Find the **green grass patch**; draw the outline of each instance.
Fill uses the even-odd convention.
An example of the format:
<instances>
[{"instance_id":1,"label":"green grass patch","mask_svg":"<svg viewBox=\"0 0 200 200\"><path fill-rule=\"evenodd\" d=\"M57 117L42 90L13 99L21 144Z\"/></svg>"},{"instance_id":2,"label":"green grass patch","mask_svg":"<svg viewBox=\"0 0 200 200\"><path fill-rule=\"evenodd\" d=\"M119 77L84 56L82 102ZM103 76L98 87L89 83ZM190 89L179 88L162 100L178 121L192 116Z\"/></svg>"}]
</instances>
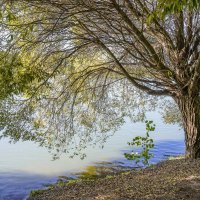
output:
<instances>
[{"instance_id":1,"label":"green grass patch","mask_svg":"<svg viewBox=\"0 0 200 200\"><path fill-rule=\"evenodd\" d=\"M124 171L126 172L122 172L118 174L109 175L105 176L97 176L93 177L93 176L90 178L86 177L88 178L82 178L80 177L79 179L75 179L67 180L67 178L59 177L60 178L56 183L52 184L45 184L44 186L48 187L44 189L32 190L30 193L30 197L31 197L41 194L46 191L51 190L57 187L64 187L64 186L76 184L82 182L86 184L87 184L87 182L95 181L95 180L103 178L107 179L111 179L117 176L118 175L123 174L121 175L126 175L130 173L130 171Z\"/></svg>"},{"instance_id":2,"label":"green grass patch","mask_svg":"<svg viewBox=\"0 0 200 200\"><path fill-rule=\"evenodd\" d=\"M58 183L52 184L48 184L44 185L48 188L43 189L33 190L30 192L30 197L31 197L41 194L46 191L50 190L56 187L61 187L69 185L75 184L79 182L81 182L84 180L78 179L77 180L61 181L56 182Z\"/></svg>"},{"instance_id":3,"label":"green grass patch","mask_svg":"<svg viewBox=\"0 0 200 200\"><path fill-rule=\"evenodd\" d=\"M181 155L177 156L170 156L169 155L168 160L173 160L184 159L186 157L184 155Z\"/></svg>"},{"instance_id":4,"label":"green grass patch","mask_svg":"<svg viewBox=\"0 0 200 200\"><path fill-rule=\"evenodd\" d=\"M79 182L80 182L84 181L82 179L78 179L76 180L68 180L70 181L66 182L66 185L71 185L75 184Z\"/></svg>"},{"instance_id":5,"label":"green grass patch","mask_svg":"<svg viewBox=\"0 0 200 200\"><path fill-rule=\"evenodd\" d=\"M44 189L32 190L30 193L30 197L31 197L41 194L46 191L50 189L51 188L48 188Z\"/></svg>"}]
</instances>

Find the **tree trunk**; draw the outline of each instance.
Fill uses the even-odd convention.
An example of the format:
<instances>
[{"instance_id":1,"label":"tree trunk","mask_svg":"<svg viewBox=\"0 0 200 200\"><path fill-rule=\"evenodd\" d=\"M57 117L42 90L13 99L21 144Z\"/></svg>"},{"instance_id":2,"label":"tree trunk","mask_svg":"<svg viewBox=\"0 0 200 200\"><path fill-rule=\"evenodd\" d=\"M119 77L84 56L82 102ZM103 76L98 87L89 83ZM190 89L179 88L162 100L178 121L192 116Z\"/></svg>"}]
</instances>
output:
<instances>
[{"instance_id":1,"label":"tree trunk","mask_svg":"<svg viewBox=\"0 0 200 200\"><path fill-rule=\"evenodd\" d=\"M199 95L194 97L184 96L181 97L176 99L183 118L183 123L185 134L186 153L186 157L191 158L200 158L200 97Z\"/></svg>"}]
</instances>

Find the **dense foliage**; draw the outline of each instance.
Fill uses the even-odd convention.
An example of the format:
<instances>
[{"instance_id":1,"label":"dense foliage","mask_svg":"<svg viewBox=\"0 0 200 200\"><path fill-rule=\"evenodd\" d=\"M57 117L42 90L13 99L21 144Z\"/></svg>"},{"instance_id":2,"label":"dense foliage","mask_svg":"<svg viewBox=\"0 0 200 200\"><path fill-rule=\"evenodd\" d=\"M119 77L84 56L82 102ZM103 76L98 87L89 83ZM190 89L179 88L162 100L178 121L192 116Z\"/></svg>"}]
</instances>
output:
<instances>
[{"instance_id":1,"label":"dense foliage","mask_svg":"<svg viewBox=\"0 0 200 200\"><path fill-rule=\"evenodd\" d=\"M96 0L51 0L35 0L31 1L23 0L9 1L5 0L1 6L1 21L0 25L1 51L8 56L15 57L15 61L11 62L6 58L7 65L5 74L11 84L15 88L9 87L1 104L1 126L4 130L3 136L11 136L14 140L31 138L50 148L55 148L59 151L67 152L66 145L73 142L76 153L88 143L95 143L106 140L107 134L111 129L116 130L124 123L125 117L144 119L144 111L148 109L154 109L157 102L157 96L169 96L177 105L185 131L188 156L193 157L200 157L199 133L200 129L199 95L200 76L199 33L199 6L198 1L182 1L177 5L177 1L135 0L106 0L102 1ZM11 76L9 70L17 69ZM2 78L1 84L7 83ZM12 64L21 62L20 66Z\"/></svg>"}]
</instances>

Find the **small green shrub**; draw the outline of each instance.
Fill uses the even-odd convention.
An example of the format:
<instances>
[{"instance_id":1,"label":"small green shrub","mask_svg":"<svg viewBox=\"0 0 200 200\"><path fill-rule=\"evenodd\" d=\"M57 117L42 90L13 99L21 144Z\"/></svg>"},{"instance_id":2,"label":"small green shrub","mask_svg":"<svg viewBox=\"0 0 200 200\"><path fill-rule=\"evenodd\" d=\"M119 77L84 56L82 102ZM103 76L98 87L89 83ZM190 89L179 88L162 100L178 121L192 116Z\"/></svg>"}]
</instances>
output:
<instances>
[{"instance_id":1,"label":"small green shrub","mask_svg":"<svg viewBox=\"0 0 200 200\"><path fill-rule=\"evenodd\" d=\"M137 136L134 138L133 138L131 142L128 142L129 147L130 146L133 146L142 147L142 151L140 153L132 151L131 153L125 153L124 156L129 160L134 160L136 163L137 164L142 161L142 162L145 166L148 165L149 165L149 159L154 155L150 153L150 149L154 147L154 143L152 137L151 139L149 133L155 131L155 124L153 124L153 121L147 121L149 120L145 121L146 127L146 133L145 137Z\"/></svg>"}]
</instances>

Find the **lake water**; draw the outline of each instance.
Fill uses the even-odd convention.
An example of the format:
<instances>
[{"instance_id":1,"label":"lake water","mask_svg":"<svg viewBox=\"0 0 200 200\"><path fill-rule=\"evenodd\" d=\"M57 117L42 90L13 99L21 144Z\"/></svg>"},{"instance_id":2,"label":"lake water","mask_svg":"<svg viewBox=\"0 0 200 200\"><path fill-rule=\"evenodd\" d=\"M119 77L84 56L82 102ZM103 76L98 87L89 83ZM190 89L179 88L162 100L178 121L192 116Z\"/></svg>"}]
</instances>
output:
<instances>
[{"instance_id":1,"label":"lake water","mask_svg":"<svg viewBox=\"0 0 200 200\"><path fill-rule=\"evenodd\" d=\"M59 160L52 161L52 157L45 148L39 147L35 144L30 142L19 142L15 144L11 144L5 139L0 141L0 200L21 200L25 199L31 190L40 188L47 184L55 183L59 176L76 176L77 173L93 169L92 167L97 166L101 168L103 166L110 166L114 169L117 167L132 167L134 166L133 162L124 159L123 152L130 152L131 148L127 144L132 138L138 135L144 135L145 131L145 123L132 123L127 121L125 125L111 137L107 141L103 149L102 149L97 146L95 148L89 147L86 151L87 156L83 161L78 157L71 159L66 155L62 155ZM156 131L150 135L154 138L155 148L152 150L154 154L154 158L152 158L151 163L154 164L170 156L175 156L184 153L184 137L183 132L178 125L165 125L161 120L161 116L157 113L149 113L147 118L150 120L152 119L156 125Z\"/></svg>"}]
</instances>

